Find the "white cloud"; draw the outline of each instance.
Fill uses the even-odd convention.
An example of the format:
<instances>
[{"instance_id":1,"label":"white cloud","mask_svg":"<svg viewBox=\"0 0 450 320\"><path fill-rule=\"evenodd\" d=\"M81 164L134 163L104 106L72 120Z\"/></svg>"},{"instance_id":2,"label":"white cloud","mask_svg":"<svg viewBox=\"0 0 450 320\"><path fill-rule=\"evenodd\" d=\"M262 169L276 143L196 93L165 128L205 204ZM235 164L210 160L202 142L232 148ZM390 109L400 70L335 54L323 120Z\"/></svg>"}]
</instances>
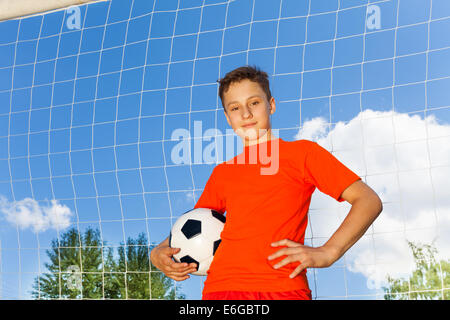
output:
<instances>
[{"instance_id":1,"label":"white cloud","mask_svg":"<svg viewBox=\"0 0 450 320\"><path fill-rule=\"evenodd\" d=\"M57 200L51 200L51 204L48 206L40 206L36 200L29 198L13 202L8 201L5 197L0 195L0 213L2 213L7 221L14 225L16 225L21 229L31 229L35 232L43 232L52 228L59 230L66 228L70 225L70 218L72 214L71 210L67 206L59 204Z\"/></svg>"},{"instance_id":2,"label":"white cloud","mask_svg":"<svg viewBox=\"0 0 450 320\"><path fill-rule=\"evenodd\" d=\"M439 123L434 116L428 116L424 119L417 115L402 114L394 112L383 112L366 110L347 123L339 122L330 131L328 122L322 118L316 118L306 122L295 138L315 141L332 153L342 162L361 177L382 198L384 210L368 231L345 255L345 263L350 271L362 273L367 279L368 288L379 288L384 285L387 274L396 277L408 275L415 265L406 240L424 243L434 243L439 252L439 258L446 259L450 257L450 175L450 125ZM351 208L347 202L339 203L315 189L310 208L310 226L307 230L307 238L312 236L315 247L320 242L326 242Z\"/></svg>"}]
</instances>

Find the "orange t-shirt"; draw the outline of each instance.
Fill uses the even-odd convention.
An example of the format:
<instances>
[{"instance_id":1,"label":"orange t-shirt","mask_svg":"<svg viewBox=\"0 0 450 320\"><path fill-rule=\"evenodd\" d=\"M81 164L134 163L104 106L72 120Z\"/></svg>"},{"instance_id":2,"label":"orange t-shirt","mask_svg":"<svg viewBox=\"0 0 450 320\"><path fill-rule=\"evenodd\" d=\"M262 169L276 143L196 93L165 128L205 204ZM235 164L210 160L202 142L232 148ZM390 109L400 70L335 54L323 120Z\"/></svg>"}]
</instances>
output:
<instances>
[{"instance_id":1,"label":"orange t-shirt","mask_svg":"<svg viewBox=\"0 0 450 320\"><path fill-rule=\"evenodd\" d=\"M203 293L208 292L232 290L270 292L309 289L305 270L295 278L289 278L290 274L300 263L290 263L278 269L271 267L276 263L282 260L285 256L269 261L267 257L283 247L271 247L270 243L287 238L303 245L307 223L307 216L312 194L316 188L340 202L344 200L340 196L343 191L360 177L350 170L325 149L315 142L306 140L284 141L280 138L245 147L241 154L215 167L201 195L194 208L210 208L226 215L226 222L221 235L222 242L216 252L204 284ZM271 174L266 170L272 166Z\"/></svg>"}]
</instances>

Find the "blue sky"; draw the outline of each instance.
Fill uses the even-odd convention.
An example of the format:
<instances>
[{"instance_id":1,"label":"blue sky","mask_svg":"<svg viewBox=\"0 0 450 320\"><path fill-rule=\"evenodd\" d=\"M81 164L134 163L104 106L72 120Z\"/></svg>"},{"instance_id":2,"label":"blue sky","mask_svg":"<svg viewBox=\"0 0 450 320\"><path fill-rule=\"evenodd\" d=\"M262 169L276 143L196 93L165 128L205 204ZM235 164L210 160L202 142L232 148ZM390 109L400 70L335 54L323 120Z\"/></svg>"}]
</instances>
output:
<instances>
[{"instance_id":1,"label":"blue sky","mask_svg":"<svg viewBox=\"0 0 450 320\"><path fill-rule=\"evenodd\" d=\"M272 93L278 103L271 122L283 140L293 140L317 118L323 118L326 125L318 133L329 134L338 122L348 123L363 111L390 112L420 117L433 116L439 124L448 124L450 95L450 3L446 0L371 1L267 0L179 0L114 0L79 7L81 28L70 30L66 22L72 13L61 11L26 18L0 22L0 194L11 204L30 197L44 208L54 199L71 210L67 226L76 225L82 230L89 226L101 228L104 240L114 246L144 231L153 243L161 242L170 230L171 219L192 208L200 195L215 163L173 164L170 151L178 141L170 141L174 129L185 128L193 137L195 121L201 121L203 130L215 128L224 133L228 128L217 93L217 80L233 68L247 64L256 64L270 75ZM32 224L11 223L3 214L1 232L1 293L3 298L27 298L32 278L44 270L45 250L58 234L52 224L37 233ZM330 268L316 270L309 274L314 297L375 299L379 289L367 288L367 274L349 271L343 258ZM193 277L180 285L189 299L200 299L203 277ZM370 29L367 25L367 6L376 6L379 10L380 26ZM243 146L237 143L235 153Z\"/></svg>"}]
</instances>

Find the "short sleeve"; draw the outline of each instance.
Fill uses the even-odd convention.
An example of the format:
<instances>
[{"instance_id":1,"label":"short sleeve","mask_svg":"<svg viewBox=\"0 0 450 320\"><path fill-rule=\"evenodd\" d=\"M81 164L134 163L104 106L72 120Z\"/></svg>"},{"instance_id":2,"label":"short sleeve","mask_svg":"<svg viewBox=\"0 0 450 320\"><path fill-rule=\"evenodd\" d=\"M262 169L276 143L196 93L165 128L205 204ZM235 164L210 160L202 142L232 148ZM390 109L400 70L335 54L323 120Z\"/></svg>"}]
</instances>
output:
<instances>
[{"instance_id":1,"label":"short sleeve","mask_svg":"<svg viewBox=\"0 0 450 320\"><path fill-rule=\"evenodd\" d=\"M207 208L212 209L224 214L226 210L225 205L225 198L221 188L220 187L220 178L218 172L218 165L213 170L203 190L203 191L194 208Z\"/></svg>"},{"instance_id":2,"label":"short sleeve","mask_svg":"<svg viewBox=\"0 0 450 320\"><path fill-rule=\"evenodd\" d=\"M345 200L340 196L344 190L353 183L361 178L342 163L328 151L318 144L318 143L310 141L310 146L305 157L304 170L304 177L305 181L317 187L322 192L341 202Z\"/></svg>"}]
</instances>

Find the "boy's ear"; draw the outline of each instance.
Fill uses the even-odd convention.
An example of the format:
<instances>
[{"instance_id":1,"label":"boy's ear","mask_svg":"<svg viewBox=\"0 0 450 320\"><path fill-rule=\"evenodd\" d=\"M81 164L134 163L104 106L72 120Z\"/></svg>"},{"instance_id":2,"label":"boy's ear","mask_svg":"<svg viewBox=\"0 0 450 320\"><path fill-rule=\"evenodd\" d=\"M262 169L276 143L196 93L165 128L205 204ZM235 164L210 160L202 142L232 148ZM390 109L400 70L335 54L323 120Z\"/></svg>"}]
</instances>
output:
<instances>
[{"instance_id":1,"label":"boy's ear","mask_svg":"<svg viewBox=\"0 0 450 320\"><path fill-rule=\"evenodd\" d=\"M272 115L276 110L276 105L274 97L271 97L269 104L270 104L270 114Z\"/></svg>"}]
</instances>

